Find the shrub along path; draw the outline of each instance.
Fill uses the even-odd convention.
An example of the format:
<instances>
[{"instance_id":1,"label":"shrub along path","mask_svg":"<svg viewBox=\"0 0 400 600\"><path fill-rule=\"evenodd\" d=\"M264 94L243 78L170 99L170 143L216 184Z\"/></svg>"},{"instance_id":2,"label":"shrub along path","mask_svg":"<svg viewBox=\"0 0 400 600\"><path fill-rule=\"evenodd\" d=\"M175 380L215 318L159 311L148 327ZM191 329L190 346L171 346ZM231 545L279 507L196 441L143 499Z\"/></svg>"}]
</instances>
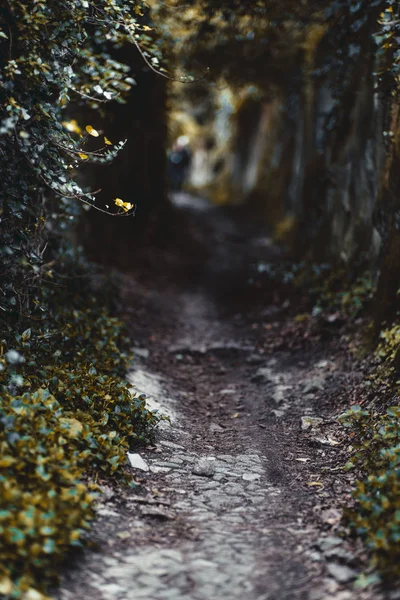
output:
<instances>
[{"instance_id":1,"label":"shrub along path","mask_svg":"<svg viewBox=\"0 0 400 600\"><path fill-rule=\"evenodd\" d=\"M341 520L343 504L349 503L352 477L341 469L347 459L348 440L334 418L353 401L363 376L348 350L348 340L336 324L317 325L310 319L296 319L302 300L286 297L285 290L266 286L257 289L248 282L251 266L257 258L278 256L266 239L243 233L234 217L221 216L218 208L193 211L198 240L203 236L211 250L201 267L194 257L196 276L183 278L178 256L168 256L169 272L161 274L125 276L122 303L136 345L136 360L131 375L132 384L149 395L149 402L171 416L171 422L161 425L154 446L141 452L147 470L134 469L139 487L133 491L105 485L94 533L94 548L67 570L56 596L61 600L83 598L90 600L297 600L344 600L384 598L376 588L354 589L354 584L365 559L361 546L349 539ZM185 269L191 262L185 255Z\"/></svg>"}]
</instances>

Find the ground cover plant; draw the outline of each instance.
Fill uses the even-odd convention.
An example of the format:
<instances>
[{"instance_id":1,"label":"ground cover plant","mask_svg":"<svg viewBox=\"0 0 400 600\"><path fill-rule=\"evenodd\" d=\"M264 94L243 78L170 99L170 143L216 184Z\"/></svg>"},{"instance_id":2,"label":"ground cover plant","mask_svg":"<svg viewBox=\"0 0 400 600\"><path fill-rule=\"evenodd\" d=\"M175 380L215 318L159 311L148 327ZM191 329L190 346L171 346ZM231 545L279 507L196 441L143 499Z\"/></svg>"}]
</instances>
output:
<instances>
[{"instance_id":1,"label":"ground cover plant","mask_svg":"<svg viewBox=\"0 0 400 600\"><path fill-rule=\"evenodd\" d=\"M111 50L128 46L147 53L149 65L157 52L149 35L147 8L137 0L104 0L95 3L79 0L60 2L53 0L14 0L2 3L0 12L0 169L2 184L0 199L1 234L0 257L0 596L39 600L56 578L56 568L71 548L82 545L94 511L95 487L91 484L99 475L130 480L124 469L127 449L136 443L147 441L158 418L145 409L145 399L131 393L123 375L130 360L129 345L119 321L112 317L99 289L95 294L88 282L92 273L71 241L81 205L95 205L95 194L77 178L78 168L88 163L106 164L113 160L124 146L124 140L114 140L112 130L98 131L89 122L71 117L67 111L73 101L76 113L83 114L81 103L89 105L93 114L103 114L108 101L121 102L135 83L129 66L111 56ZM110 216L131 216L135 207L129 199L109 197Z\"/></svg>"},{"instance_id":2,"label":"ground cover plant","mask_svg":"<svg viewBox=\"0 0 400 600\"><path fill-rule=\"evenodd\" d=\"M400 409L398 405L389 407L382 414L372 407L366 410L355 404L340 417L345 426L352 429L355 435L352 456L345 468L356 469L359 475L353 495L356 507L347 513L348 522L355 533L364 539L373 559L373 564L390 583L400 576L399 564L400 554L400 480L399 476L400 466Z\"/></svg>"},{"instance_id":3,"label":"ground cover plant","mask_svg":"<svg viewBox=\"0 0 400 600\"><path fill-rule=\"evenodd\" d=\"M126 468L126 453L133 445L147 442L159 417L145 409L145 398L132 393L122 375L130 361L129 342L123 333L122 324L107 311L98 299L86 294L83 305L71 305L51 314L51 318L8 339L3 339L0 366L1 397L0 402L0 593L13 598L38 598L57 577L56 568L71 549L82 546L90 522L94 517L94 501L98 490L93 483L100 476L118 478L129 484L130 478Z\"/></svg>"},{"instance_id":4,"label":"ground cover plant","mask_svg":"<svg viewBox=\"0 0 400 600\"><path fill-rule=\"evenodd\" d=\"M351 532L364 540L370 553L373 573L359 580L366 585L381 580L390 583L398 579L400 554L400 413L398 389L400 329L397 321L389 327L385 322L381 325L378 341L372 339L374 306L376 289L372 270L362 271L353 275L344 269L325 264L311 264L306 261L299 263L276 264L259 263L256 275L283 287L286 296L296 298L307 292L306 313L295 316L295 321L322 321L332 319L339 322L339 331L345 336L356 355L365 358L374 357L363 383L367 399L362 397L362 404L355 404L338 417L340 422L351 434L350 455L344 469L354 471L357 477L353 493L354 505L345 511L345 523L350 526ZM365 331L361 336L360 327Z\"/></svg>"}]
</instances>

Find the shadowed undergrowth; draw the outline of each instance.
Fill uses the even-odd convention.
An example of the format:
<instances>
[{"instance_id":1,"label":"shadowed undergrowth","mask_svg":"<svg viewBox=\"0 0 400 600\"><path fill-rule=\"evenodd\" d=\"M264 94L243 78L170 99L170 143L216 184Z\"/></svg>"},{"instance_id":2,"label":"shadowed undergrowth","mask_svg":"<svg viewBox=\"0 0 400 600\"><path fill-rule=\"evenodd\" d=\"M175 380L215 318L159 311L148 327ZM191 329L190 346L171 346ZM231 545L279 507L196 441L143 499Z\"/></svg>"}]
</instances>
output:
<instances>
[{"instance_id":1,"label":"shadowed undergrowth","mask_svg":"<svg viewBox=\"0 0 400 600\"><path fill-rule=\"evenodd\" d=\"M2 342L0 365L1 398L0 407L0 596L38 600L50 584L57 580L57 568L70 550L85 544L86 533L95 514L94 503L97 492L95 482L98 476L118 478L129 484L131 479L125 468L127 450L136 444L148 442L159 417L145 409L145 397L134 395L123 376L130 361L129 340L124 336L122 323L111 315L94 296L72 296L70 305L57 310L51 317Z\"/></svg>"}]
</instances>

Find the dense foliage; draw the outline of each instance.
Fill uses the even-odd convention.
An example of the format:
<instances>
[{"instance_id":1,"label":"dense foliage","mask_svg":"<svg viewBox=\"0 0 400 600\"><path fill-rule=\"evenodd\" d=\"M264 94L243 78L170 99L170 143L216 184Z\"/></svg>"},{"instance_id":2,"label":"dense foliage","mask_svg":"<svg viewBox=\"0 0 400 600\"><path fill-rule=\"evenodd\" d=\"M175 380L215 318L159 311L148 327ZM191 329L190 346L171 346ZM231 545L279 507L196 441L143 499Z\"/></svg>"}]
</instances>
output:
<instances>
[{"instance_id":1,"label":"dense foliage","mask_svg":"<svg viewBox=\"0 0 400 600\"><path fill-rule=\"evenodd\" d=\"M399 51L397 10L397 0L326 0L286 1L283 9L282 3L274 0L259 0L251 2L237 2L233 0L195 0L181 7L178 1L166 4L157 0L150 0L157 22L177 59L179 68L189 70L195 68L210 70L212 77L225 79L236 85L258 84L270 91L276 86L288 86L295 90L310 75L322 78L332 69L339 73L336 92L346 88L363 52L370 44L372 36L376 33L381 52L381 67L398 70L397 60Z\"/></svg>"},{"instance_id":2,"label":"dense foliage","mask_svg":"<svg viewBox=\"0 0 400 600\"><path fill-rule=\"evenodd\" d=\"M107 101L122 102L135 82L128 66L111 56L111 51L129 44L145 55L149 65L158 61L153 43L147 33L150 29L144 4L135 0L66 1L46 0L5 0L0 6L0 170L2 185L0 196L1 239L0 248L0 330L0 596L39 599L56 576L55 568L71 548L83 544L85 531L94 515L94 495L86 476L117 476L129 480L124 469L127 451L134 443L147 441L158 418L145 409L145 399L132 394L122 377L130 359L128 340L123 336L121 324L109 314L98 290L96 296L88 283L89 270L71 244L72 230L81 204L95 205L95 195L78 180L78 168L87 163L107 164L123 149L124 141L114 140L112 131L99 132L91 124L69 116L70 105L74 104L74 114L84 114L79 105L84 102L103 116ZM135 209L129 198L109 198L113 216L129 216Z\"/></svg>"},{"instance_id":3,"label":"dense foliage","mask_svg":"<svg viewBox=\"0 0 400 600\"><path fill-rule=\"evenodd\" d=\"M341 416L343 423L354 431L355 437L353 456L347 465L348 470L355 468L363 475L357 483L354 495L356 506L349 516L350 524L357 534L364 538L377 566L384 575L388 575L390 579L400 576L399 562L400 556L400 440L400 406L389 407L385 413L380 414L372 410L364 410L359 406L354 406Z\"/></svg>"},{"instance_id":4,"label":"dense foliage","mask_svg":"<svg viewBox=\"0 0 400 600\"><path fill-rule=\"evenodd\" d=\"M71 295L68 309L56 304L49 318L3 342L0 364L0 453L0 593L12 592L14 598L37 586L42 592L56 577L55 569L70 548L82 545L85 531L94 515L92 486L87 483L87 474L119 477L129 481L125 470L127 450L134 444L147 441L157 420L156 415L146 410L144 397L134 395L121 377L130 361L129 342L123 335L121 323L110 315L86 288L84 299Z\"/></svg>"},{"instance_id":5,"label":"dense foliage","mask_svg":"<svg viewBox=\"0 0 400 600\"><path fill-rule=\"evenodd\" d=\"M124 44L149 45L144 4L135 0L104 0L89 3L85 0L58 2L54 0L15 0L4 3L0 13L0 149L2 242L0 247L1 263L1 315L9 320L10 312L16 316L31 314L38 296L38 286L43 279L50 280L54 274L54 246L46 242L59 231L65 231L76 210L76 200L94 205L96 196L78 183L76 170L87 162L107 163L123 148L124 141L110 142L112 131L103 136L89 124L69 120L64 113L70 102L86 101L99 112L108 101L123 102L123 96L135 83L128 66L111 58L110 49ZM132 211L133 205L127 198L110 198L108 202L116 204L115 212L124 215Z\"/></svg>"}]
</instances>

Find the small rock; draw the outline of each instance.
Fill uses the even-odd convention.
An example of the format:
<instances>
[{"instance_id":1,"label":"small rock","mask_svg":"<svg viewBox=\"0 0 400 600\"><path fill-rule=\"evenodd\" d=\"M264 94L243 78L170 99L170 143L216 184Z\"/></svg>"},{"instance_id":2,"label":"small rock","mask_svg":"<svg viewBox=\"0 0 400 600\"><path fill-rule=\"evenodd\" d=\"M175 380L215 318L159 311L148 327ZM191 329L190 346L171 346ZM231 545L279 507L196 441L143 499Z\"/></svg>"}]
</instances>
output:
<instances>
[{"instance_id":1,"label":"small rock","mask_svg":"<svg viewBox=\"0 0 400 600\"><path fill-rule=\"evenodd\" d=\"M155 508L149 507L144 507L141 509L141 513L144 517L145 516L153 517L167 520L171 520L175 518L175 517L172 513L172 512L159 508L153 507Z\"/></svg>"},{"instance_id":2,"label":"small rock","mask_svg":"<svg viewBox=\"0 0 400 600\"><path fill-rule=\"evenodd\" d=\"M114 496L115 494L115 490L114 490L110 487L106 485L100 485L99 487L101 491L102 495L102 499L103 501L107 501L111 500Z\"/></svg>"},{"instance_id":3,"label":"small rock","mask_svg":"<svg viewBox=\"0 0 400 600\"><path fill-rule=\"evenodd\" d=\"M310 559L314 562L319 562L322 560L322 556L321 553L314 551L315 552L310 552L309 555Z\"/></svg>"},{"instance_id":4,"label":"small rock","mask_svg":"<svg viewBox=\"0 0 400 600\"><path fill-rule=\"evenodd\" d=\"M332 536L327 536L329 537L324 537L319 539L317 543L318 547L324 552L331 550L333 548L338 546L342 544L343 540L341 538Z\"/></svg>"},{"instance_id":5,"label":"small rock","mask_svg":"<svg viewBox=\"0 0 400 600\"><path fill-rule=\"evenodd\" d=\"M225 395L232 395L237 393L237 390L234 388L227 388L222 390L218 393L222 396Z\"/></svg>"},{"instance_id":6,"label":"small rock","mask_svg":"<svg viewBox=\"0 0 400 600\"><path fill-rule=\"evenodd\" d=\"M132 348L132 351L135 355L145 359L149 358L150 354L149 350L145 348L139 348L136 347Z\"/></svg>"},{"instance_id":7,"label":"small rock","mask_svg":"<svg viewBox=\"0 0 400 600\"><path fill-rule=\"evenodd\" d=\"M101 507L96 510L98 515L108 517L119 517L120 515L119 513L114 510L111 509L106 507Z\"/></svg>"},{"instance_id":8,"label":"small rock","mask_svg":"<svg viewBox=\"0 0 400 600\"><path fill-rule=\"evenodd\" d=\"M161 440L159 444L165 447L179 450L183 450L185 449L182 445L176 444L176 443L164 440Z\"/></svg>"},{"instance_id":9,"label":"small rock","mask_svg":"<svg viewBox=\"0 0 400 600\"><path fill-rule=\"evenodd\" d=\"M213 432L221 433L225 431L221 426L215 423L212 423L210 426L210 431Z\"/></svg>"},{"instance_id":10,"label":"small rock","mask_svg":"<svg viewBox=\"0 0 400 600\"><path fill-rule=\"evenodd\" d=\"M260 479L261 477L261 475L257 473L244 473L242 477L245 481L255 481Z\"/></svg>"},{"instance_id":11,"label":"small rock","mask_svg":"<svg viewBox=\"0 0 400 600\"><path fill-rule=\"evenodd\" d=\"M167 473L171 471L171 468L155 466L151 466L150 469L151 472L156 473Z\"/></svg>"},{"instance_id":12,"label":"small rock","mask_svg":"<svg viewBox=\"0 0 400 600\"><path fill-rule=\"evenodd\" d=\"M271 369L269 368L259 368L256 372L251 378L251 381L258 383L265 383L273 381L273 374Z\"/></svg>"},{"instance_id":13,"label":"small rock","mask_svg":"<svg viewBox=\"0 0 400 600\"><path fill-rule=\"evenodd\" d=\"M313 378L308 382L304 384L303 390L305 394L310 394L319 391L323 391L324 387L325 380L322 378Z\"/></svg>"},{"instance_id":14,"label":"small rock","mask_svg":"<svg viewBox=\"0 0 400 600\"><path fill-rule=\"evenodd\" d=\"M266 359L260 355L256 354L252 354L246 358L246 363L255 365L260 364Z\"/></svg>"},{"instance_id":15,"label":"small rock","mask_svg":"<svg viewBox=\"0 0 400 600\"><path fill-rule=\"evenodd\" d=\"M105 583L102 587L102 592L105 593L109 594L113 597L115 597L120 594L124 592L124 587L114 583Z\"/></svg>"},{"instance_id":16,"label":"small rock","mask_svg":"<svg viewBox=\"0 0 400 600\"><path fill-rule=\"evenodd\" d=\"M319 369L323 369L329 366L329 361L327 360L320 360L315 366Z\"/></svg>"},{"instance_id":17,"label":"small rock","mask_svg":"<svg viewBox=\"0 0 400 600\"><path fill-rule=\"evenodd\" d=\"M292 389L291 386L283 385L277 385L272 395L272 397L276 404L280 404L284 400L287 395L287 392Z\"/></svg>"},{"instance_id":18,"label":"small rock","mask_svg":"<svg viewBox=\"0 0 400 600\"><path fill-rule=\"evenodd\" d=\"M336 563L328 563L327 566L328 573L338 582L342 584L349 582L357 578L357 572L347 566Z\"/></svg>"},{"instance_id":19,"label":"small rock","mask_svg":"<svg viewBox=\"0 0 400 600\"><path fill-rule=\"evenodd\" d=\"M326 437L316 437L315 436L314 441L318 442L322 445L327 445L333 447L340 445L340 442L332 437L330 436Z\"/></svg>"},{"instance_id":20,"label":"small rock","mask_svg":"<svg viewBox=\"0 0 400 600\"><path fill-rule=\"evenodd\" d=\"M111 567L118 566L119 564L119 560L113 557L105 556L103 559L104 564L107 566Z\"/></svg>"},{"instance_id":21,"label":"small rock","mask_svg":"<svg viewBox=\"0 0 400 600\"><path fill-rule=\"evenodd\" d=\"M323 423L323 419L322 418L306 416L302 416L304 417L301 417L301 429L304 431L311 430L309 429L317 428Z\"/></svg>"},{"instance_id":22,"label":"small rock","mask_svg":"<svg viewBox=\"0 0 400 600\"><path fill-rule=\"evenodd\" d=\"M205 459L199 459L193 467L192 472L194 474L200 476L208 477L212 477L215 472L215 468L214 463Z\"/></svg>"},{"instance_id":23,"label":"small rock","mask_svg":"<svg viewBox=\"0 0 400 600\"><path fill-rule=\"evenodd\" d=\"M335 559L347 564L352 563L355 559L355 555L349 551L344 549L339 546L333 548L324 552L324 555L327 560Z\"/></svg>"},{"instance_id":24,"label":"small rock","mask_svg":"<svg viewBox=\"0 0 400 600\"><path fill-rule=\"evenodd\" d=\"M338 509L332 508L322 511L321 516L322 521L330 525L334 525L338 524L341 520L343 515L343 511Z\"/></svg>"},{"instance_id":25,"label":"small rock","mask_svg":"<svg viewBox=\"0 0 400 600\"><path fill-rule=\"evenodd\" d=\"M154 465L154 466L164 468L181 468L182 463L183 465L183 460L179 459L174 459L174 458L170 461L157 461Z\"/></svg>"},{"instance_id":26,"label":"small rock","mask_svg":"<svg viewBox=\"0 0 400 600\"><path fill-rule=\"evenodd\" d=\"M149 471L149 467L148 465L139 454L135 453L127 453L128 459L130 464L132 468L138 469L144 471Z\"/></svg>"}]
</instances>

